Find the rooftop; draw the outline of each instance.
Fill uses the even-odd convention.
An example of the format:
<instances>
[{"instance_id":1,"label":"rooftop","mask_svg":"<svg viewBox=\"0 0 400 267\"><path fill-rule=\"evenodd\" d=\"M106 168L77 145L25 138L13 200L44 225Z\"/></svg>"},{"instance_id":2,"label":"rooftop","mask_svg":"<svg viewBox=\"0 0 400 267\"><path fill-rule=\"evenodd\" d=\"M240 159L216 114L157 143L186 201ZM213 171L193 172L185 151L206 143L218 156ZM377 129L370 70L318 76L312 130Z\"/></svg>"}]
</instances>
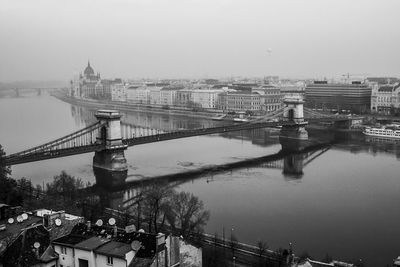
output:
<instances>
[{"instance_id":1,"label":"rooftop","mask_svg":"<svg viewBox=\"0 0 400 267\"><path fill-rule=\"evenodd\" d=\"M4 239L4 238L18 234L24 229L36 224L42 223L42 218L37 216L28 215L27 219L21 222L17 222L17 216L12 217L13 221L13 223L12 224L8 223L8 219L2 220L0 221L0 225L4 224L6 226L6 230L0 231L0 240Z\"/></svg>"},{"instance_id":2,"label":"rooftop","mask_svg":"<svg viewBox=\"0 0 400 267\"><path fill-rule=\"evenodd\" d=\"M35 211L36 215L40 217L44 217L45 214L56 214L63 213L66 220L74 220L81 219L82 217L66 213L64 212L66 211L54 211L46 209L39 209Z\"/></svg>"},{"instance_id":3,"label":"rooftop","mask_svg":"<svg viewBox=\"0 0 400 267\"><path fill-rule=\"evenodd\" d=\"M389 84L380 86L378 90L380 92L392 92L398 88L400 87L400 83L396 83L398 84Z\"/></svg>"},{"instance_id":4,"label":"rooftop","mask_svg":"<svg viewBox=\"0 0 400 267\"><path fill-rule=\"evenodd\" d=\"M76 248L85 250L90 251L94 250L99 247L106 243L110 242L110 240L105 238L93 237L90 238L85 240L79 243L74 246Z\"/></svg>"},{"instance_id":5,"label":"rooftop","mask_svg":"<svg viewBox=\"0 0 400 267\"><path fill-rule=\"evenodd\" d=\"M111 241L101 246L96 249L95 250L96 253L109 256L120 258L125 258L126 253L127 253L132 250L131 246L129 244L121 242L113 241Z\"/></svg>"},{"instance_id":6,"label":"rooftop","mask_svg":"<svg viewBox=\"0 0 400 267\"><path fill-rule=\"evenodd\" d=\"M78 235L74 235L70 234L71 235L67 235L54 240L53 241L54 244L58 244L72 247L73 246L87 239L87 237L82 236Z\"/></svg>"}]
</instances>

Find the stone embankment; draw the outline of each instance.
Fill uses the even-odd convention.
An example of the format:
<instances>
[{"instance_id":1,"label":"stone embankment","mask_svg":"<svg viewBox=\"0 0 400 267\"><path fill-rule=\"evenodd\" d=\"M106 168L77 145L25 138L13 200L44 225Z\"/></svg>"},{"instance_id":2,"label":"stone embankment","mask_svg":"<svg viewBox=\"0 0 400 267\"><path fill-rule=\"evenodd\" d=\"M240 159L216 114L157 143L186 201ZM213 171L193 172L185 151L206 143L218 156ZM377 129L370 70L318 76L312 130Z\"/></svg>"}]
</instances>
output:
<instances>
[{"instance_id":1,"label":"stone embankment","mask_svg":"<svg viewBox=\"0 0 400 267\"><path fill-rule=\"evenodd\" d=\"M192 117L207 119L212 119L212 117L217 116L223 114L223 112L218 110L194 111L192 109L180 107L170 107L166 108L158 105L148 105L114 101L113 101L86 99L73 98L59 92L56 92L51 95L65 102L70 103L76 105L92 108L115 109L123 111L131 111L151 113L163 114Z\"/></svg>"}]
</instances>

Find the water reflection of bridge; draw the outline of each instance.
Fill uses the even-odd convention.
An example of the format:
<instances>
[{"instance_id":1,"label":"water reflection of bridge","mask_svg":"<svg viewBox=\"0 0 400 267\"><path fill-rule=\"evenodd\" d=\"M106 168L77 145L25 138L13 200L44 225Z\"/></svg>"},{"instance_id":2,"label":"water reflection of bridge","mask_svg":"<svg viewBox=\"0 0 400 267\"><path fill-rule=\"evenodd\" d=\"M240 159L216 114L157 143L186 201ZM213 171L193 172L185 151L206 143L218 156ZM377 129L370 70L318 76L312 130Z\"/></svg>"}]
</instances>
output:
<instances>
[{"instance_id":1,"label":"water reflection of bridge","mask_svg":"<svg viewBox=\"0 0 400 267\"><path fill-rule=\"evenodd\" d=\"M319 149L298 154L290 154L286 156L282 159L274 161L266 162L256 166L260 168L265 168L282 169L285 176L297 178L301 178L303 174L303 169L309 164L317 158L328 151L331 147L330 146Z\"/></svg>"},{"instance_id":2,"label":"water reflection of bridge","mask_svg":"<svg viewBox=\"0 0 400 267\"><path fill-rule=\"evenodd\" d=\"M150 177L137 181L133 181L120 187L119 193L114 192L109 195L111 198L105 201L111 206L115 208L128 208L136 205L141 194L156 184L161 184L167 187L174 188L184 183L205 177L213 177L217 174L245 168L266 168L281 169L284 177L294 179L300 179L303 175L303 168L328 151L333 144L329 142L312 144L297 151L288 151L282 150L277 153L261 157L243 160L242 161L206 167L185 172L154 177Z\"/></svg>"}]
</instances>

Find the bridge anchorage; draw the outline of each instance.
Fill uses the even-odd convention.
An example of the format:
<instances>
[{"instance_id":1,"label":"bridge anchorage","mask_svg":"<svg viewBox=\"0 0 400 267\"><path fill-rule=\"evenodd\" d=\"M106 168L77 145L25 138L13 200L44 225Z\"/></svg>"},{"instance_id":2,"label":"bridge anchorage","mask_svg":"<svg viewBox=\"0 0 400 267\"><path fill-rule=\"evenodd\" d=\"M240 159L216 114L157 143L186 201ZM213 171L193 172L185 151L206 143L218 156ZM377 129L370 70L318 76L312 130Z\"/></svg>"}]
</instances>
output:
<instances>
[{"instance_id":1,"label":"bridge anchorage","mask_svg":"<svg viewBox=\"0 0 400 267\"><path fill-rule=\"evenodd\" d=\"M128 169L124 151L129 146L122 142L121 129L121 123L120 119L122 116L117 110L98 110L95 116L99 121L100 125L102 125L98 132L96 143L101 144L101 149L96 151L93 160L93 169L98 185L105 186L111 186L124 183L127 176Z\"/></svg>"}]
</instances>

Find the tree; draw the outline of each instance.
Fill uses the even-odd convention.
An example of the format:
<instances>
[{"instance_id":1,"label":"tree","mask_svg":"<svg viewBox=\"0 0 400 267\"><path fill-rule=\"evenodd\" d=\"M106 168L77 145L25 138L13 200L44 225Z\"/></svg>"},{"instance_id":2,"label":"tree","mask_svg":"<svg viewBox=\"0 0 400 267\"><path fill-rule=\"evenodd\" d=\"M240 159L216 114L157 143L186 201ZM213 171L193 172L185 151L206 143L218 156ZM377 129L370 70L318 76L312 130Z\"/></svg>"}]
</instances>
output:
<instances>
[{"instance_id":1,"label":"tree","mask_svg":"<svg viewBox=\"0 0 400 267\"><path fill-rule=\"evenodd\" d=\"M46 184L47 189L47 193L52 200L49 204L51 208L58 209L70 209L74 210L76 202L78 198L79 189L82 189L84 184L80 178L76 178L68 174L63 170L60 175L54 176L52 182Z\"/></svg>"},{"instance_id":2,"label":"tree","mask_svg":"<svg viewBox=\"0 0 400 267\"><path fill-rule=\"evenodd\" d=\"M188 192L182 192L173 194L172 203L172 208L173 220L169 220L171 225L179 229L179 234L186 238L191 232L201 233L204 227L209 219L210 215L210 211L204 211L204 204L199 198Z\"/></svg>"},{"instance_id":3,"label":"tree","mask_svg":"<svg viewBox=\"0 0 400 267\"><path fill-rule=\"evenodd\" d=\"M203 109L201 104L199 103L194 102L190 100L187 103L186 107L187 105L187 107L192 109L192 111L196 111L194 112L201 111Z\"/></svg>"},{"instance_id":4,"label":"tree","mask_svg":"<svg viewBox=\"0 0 400 267\"><path fill-rule=\"evenodd\" d=\"M3 149L2 145L0 143L0 179L7 179L11 174L11 170L10 166L5 166L3 162L3 158L7 155L6 154Z\"/></svg>"},{"instance_id":5,"label":"tree","mask_svg":"<svg viewBox=\"0 0 400 267\"><path fill-rule=\"evenodd\" d=\"M262 257L266 251L267 251L268 247L267 243L261 240L260 239L257 243L259 258L260 256L260 261L259 263L261 267L262 264Z\"/></svg>"},{"instance_id":6,"label":"tree","mask_svg":"<svg viewBox=\"0 0 400 267\"><path fill-rule=\"evenodd\" d=\"M0 144L0 198L0 202L11 205L21 205L22 201L21 195L20 197L17 191L16 192L17 184L15 180L14 180L10 177L11 173L11 169L10 166L8 166L4 165L4 158L6 154L4 151L2 146Z\"/></svg>"},{"instance_id":7,"label":"tree","mask_svg":"<svg viewBox=\"0 0 400 267\"><path fill-rule=\"evenodd\" d=\"M144 201L144 210L143 214L148 222L148 231L151 232L154 228L154 232L157 233L163 228L166 219L170 210L169 200L173 194L173 189L167 188L161 184L152 184L149 189L145 191L143 197ZM157 225L160 224L160 227Z\"/></svg>"},{"instance_id":8,"label":"tree","mask_svg":"<svg viewBox=\"0 0 400 267\"><path fill-rule=\"evenodd\" d=\"M58 175L54 176L53 181L52 183L48 184L47 185L47 190L49 194L54 195L60 195L62 196L64 201L68 200L66 199L75 200L75 198L76 200L78 188L79 189L83 188L83 183L81 179L79 178L75 178L75 177L68 174L64 171L62 171L60 175Z\"/></svg>"}]
</instances>

